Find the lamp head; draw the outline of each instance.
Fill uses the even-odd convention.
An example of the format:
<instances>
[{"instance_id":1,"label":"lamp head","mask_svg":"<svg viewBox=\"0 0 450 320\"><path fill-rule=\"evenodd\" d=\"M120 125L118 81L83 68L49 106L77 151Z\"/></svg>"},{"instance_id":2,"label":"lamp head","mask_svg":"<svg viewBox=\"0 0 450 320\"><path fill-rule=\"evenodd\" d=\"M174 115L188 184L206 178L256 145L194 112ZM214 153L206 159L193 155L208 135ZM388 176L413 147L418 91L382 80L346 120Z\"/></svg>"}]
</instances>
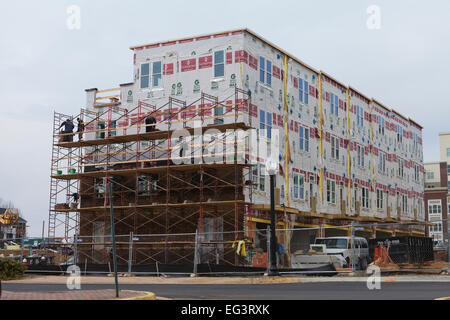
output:
<instances>
[{"instance_id":1,"label":"lamp head","mask_svg":"<svg viewBox=\"0 0 450 320\"><path fill-rule=\"evenodd\" d=\"M268 175L276 175L278 172L278 161L272 158L268 158L265 163L266 171Z\"/></svg>"}]
</instances>

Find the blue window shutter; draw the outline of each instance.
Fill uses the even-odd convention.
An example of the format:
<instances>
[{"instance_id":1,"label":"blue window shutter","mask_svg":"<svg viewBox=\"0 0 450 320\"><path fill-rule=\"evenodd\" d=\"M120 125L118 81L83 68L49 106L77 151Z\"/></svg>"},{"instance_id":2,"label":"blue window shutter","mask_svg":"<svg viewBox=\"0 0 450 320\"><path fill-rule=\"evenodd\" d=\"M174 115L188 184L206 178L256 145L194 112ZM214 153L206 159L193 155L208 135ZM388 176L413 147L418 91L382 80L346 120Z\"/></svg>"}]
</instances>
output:
<instances>
[{"instance_id":1,"label":"blue window shutter","mask_svg":"<svg viewBox=\"0 0 450 320\"><path fill-rule=\"evenodd\" d=\"M272 114L269 112L267 112L267 136L270 140L271 136L272 119Z\"/></svg>"}]
</instances>

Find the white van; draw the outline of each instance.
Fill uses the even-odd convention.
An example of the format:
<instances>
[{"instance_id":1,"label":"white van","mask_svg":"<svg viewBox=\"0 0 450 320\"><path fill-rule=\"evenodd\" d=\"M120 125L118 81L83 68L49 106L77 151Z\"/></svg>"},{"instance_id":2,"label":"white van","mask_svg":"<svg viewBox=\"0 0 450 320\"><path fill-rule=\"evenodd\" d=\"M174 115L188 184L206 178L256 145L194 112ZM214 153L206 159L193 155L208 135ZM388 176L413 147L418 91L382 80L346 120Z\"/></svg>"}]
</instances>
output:
<instances>
[{"instance_id":1,"label":"white van","mask_svg":"<svg viewBox=\"0 0 450 320\"><path fill-rule=\"evenodd\" d=\"M350 267L353 261L356 268L361 270L365 270L370 262L368 243L366 239L362 237L329 237L325 238L315 238L315 244L322 244L326 245L326 253L329 255L342 255L347 263L346 267ZM352 238L353 240L353 246L352 243ZM353 254L352 251L352 246L353 248Z\"/></svg>"}]
</instances>

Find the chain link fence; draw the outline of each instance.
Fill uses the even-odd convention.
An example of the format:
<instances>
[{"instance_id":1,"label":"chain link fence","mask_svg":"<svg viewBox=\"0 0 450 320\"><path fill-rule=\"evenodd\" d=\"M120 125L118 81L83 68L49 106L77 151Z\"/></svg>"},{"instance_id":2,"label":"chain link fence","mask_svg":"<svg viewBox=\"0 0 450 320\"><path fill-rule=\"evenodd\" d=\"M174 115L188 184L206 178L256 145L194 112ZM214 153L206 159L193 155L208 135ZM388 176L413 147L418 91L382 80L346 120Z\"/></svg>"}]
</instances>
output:
<instances>
[{"instance_id":1,"label":"chain link fence","mask_svg":"<svg viewBox=\"0 0 450 320\"><path fill-rule=\"evenodd\" d=\"M164 234L136 234L116 235L116 246L115 250L119 273L142 275L216 275L267 274L272 268L283 274L335 274L363 270L377 258L377 248L383 245L394 259L393 263L421 263L434 260L433 248L430 244L431 238L415 237L415 233L423 232L425 227L409 223L369 224L359 225L355 223L337 226L291 228L276 228L275 239L271 238L270 227L266 224L257 224L255 229L236 232L219 232ZM14 245L13 239L1 242L0 256L15 258L28 264L28 272L61 272L71 265L78 265L83 274L106 274L114 272L114 249L111 235L98 235L92 236L79 236L52 242L45 239L27 240ZM272 244L275 248L275 257L271 252Z\"/></svg>"}]
</instances>

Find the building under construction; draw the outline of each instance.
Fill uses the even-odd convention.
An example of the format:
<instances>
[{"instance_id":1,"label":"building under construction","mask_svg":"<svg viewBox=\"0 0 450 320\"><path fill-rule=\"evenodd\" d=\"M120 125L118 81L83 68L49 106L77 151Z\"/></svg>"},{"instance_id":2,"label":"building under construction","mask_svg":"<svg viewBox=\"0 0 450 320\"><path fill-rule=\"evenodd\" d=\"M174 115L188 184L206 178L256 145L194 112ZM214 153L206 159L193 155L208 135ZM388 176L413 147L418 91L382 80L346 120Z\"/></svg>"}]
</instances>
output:
<instances>
[{"instance_id":1,"label":"building under construction","mask_svg":"<svg viewBox=\"0 0 450 320\"><path fill-rule=\"evenodd\" d=\"M25 238L26 234L26 225L27 221L20 216L18 209L14 208L0 208L0 247L2 248L5 241L14 241L19 243Z\"/></svg>"},{"instance_id":2,"label":"building under construction","mask_svg":"<svg viewBox=\"0 0 450 320\"><path fill-rule=\"evenodd\" d=\"M201 261L213 260L220 264L240 264L233 245L236 240L243 240L256 246L260 243L258 229L265 229L269 223L270 191L265 165L269 157L277 160L276 191L277 224L289 228L343 226L355 221L362 223L415 222L417 227L367 228L358 232L370 238L402 233L423 235L424 221L422 127L414 121L302 62L248 29L243 29L133 47L134 81L109 90L87 89L86 107L73 116L55 113L54 120L49 225L49 239L63 232L66 238L73 234L83 239L78 248L79 260L104 264L107 260L111 229L110 210L114 210L116 235L131 234L139 239L132 248L118 238L118 263L125 263L130 255L135 263L193 263L193 232L203 234L202 243L214 244L214 253L203 249ZM84 123L80 132L60 132L61 124L68 119L80 119ZM284 236L277 239L288 247L291 238ZM348 233L343 227L333 231L333 235ZM189 234L184 237L173 234Z\"/></svg>"}]
</instances>

